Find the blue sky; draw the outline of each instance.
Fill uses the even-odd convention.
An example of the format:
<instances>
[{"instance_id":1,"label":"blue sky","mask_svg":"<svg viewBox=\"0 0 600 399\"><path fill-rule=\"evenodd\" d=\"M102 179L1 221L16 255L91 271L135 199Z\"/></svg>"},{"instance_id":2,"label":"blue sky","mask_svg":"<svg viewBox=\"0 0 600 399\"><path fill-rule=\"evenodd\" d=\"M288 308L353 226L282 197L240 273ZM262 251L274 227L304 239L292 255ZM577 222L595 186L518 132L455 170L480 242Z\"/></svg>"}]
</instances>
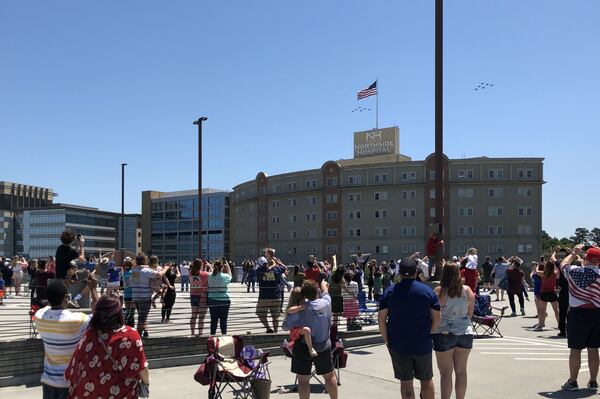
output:
<instances>
[{"instance_id":1,"label":"blue sky","mask_svg":"<svg viewBox=\"0 0 600 399\"><path fill-rule=\"evenodd\" d=\"M352 132L374 127L374 113L353 113L356 91L380 77L380 126L399 125L401 152L419 160L433 151L434 113L434 1L232 1L178 1L80 2L5 1L0 12L0 133L3 157L0 179L52 187L60 194L59 201L120 210L120 162L128 162L126 211L140 211L142 189L175 190L194 188L196 180L196 131L191 122L201 115L207 115L204 143L204 186L230 189L233 185L254 178L259 170L271 174L320 167L325 160L352 157ZM452 158L479 156L545 156L544 228L554 235L570 235L577 226L600 227L598 184L596 151L586 151L599 145L600 41L600 1L512 0L501 1L459 0L445 2L445 153ZM496 83L484 92L472 90L481 81ZM373 108L372 98L358 104Z\"/></svg>"}]
</instances>

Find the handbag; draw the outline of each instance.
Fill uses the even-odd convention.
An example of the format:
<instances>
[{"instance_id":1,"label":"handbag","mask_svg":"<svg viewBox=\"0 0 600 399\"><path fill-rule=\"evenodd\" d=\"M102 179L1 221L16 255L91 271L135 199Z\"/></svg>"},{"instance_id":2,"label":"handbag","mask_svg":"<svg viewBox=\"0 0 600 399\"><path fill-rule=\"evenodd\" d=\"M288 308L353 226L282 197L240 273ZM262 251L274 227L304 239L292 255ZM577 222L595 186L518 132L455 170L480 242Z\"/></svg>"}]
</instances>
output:
<instances>
[{"instance_id":1,"label":"handbag","mask_svg":"<svg viewBox=\"0 0 600 399\"><path fill-rule=\"evenodd\" d=\"M142 380L138 378L137 381L137 396L140 398L149 398L150 393L148 384L144 384ZM102 332L97 330L97 334L102 345L112 361L114 367L115 365L119 373L123 371L121 364L114 359L112 355L108 350L107 346L102 337Z\"/></svg>"}]
</instances>

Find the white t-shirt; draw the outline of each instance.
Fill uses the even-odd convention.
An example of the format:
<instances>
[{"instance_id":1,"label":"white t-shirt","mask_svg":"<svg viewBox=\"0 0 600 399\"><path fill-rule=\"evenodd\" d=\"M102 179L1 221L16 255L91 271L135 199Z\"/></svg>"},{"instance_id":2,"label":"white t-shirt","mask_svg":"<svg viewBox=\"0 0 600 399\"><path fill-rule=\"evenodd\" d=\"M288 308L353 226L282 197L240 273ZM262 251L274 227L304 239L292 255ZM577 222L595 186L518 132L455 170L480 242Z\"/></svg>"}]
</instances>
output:
<instances>
[{"instance_id":1,"label":"white t-shirt","mask_svg":"<svg viewBox=\"0 0 600 399\"><path fill-rule=\"evenodd\" d=\"M358 284L356 281L352 281L348 283L347 282L347 287L350 292L355 295L352 295L348 292L346 290L342 290L342 298L347 299L355 299L358 294Z\"/></svg>"},{"instance_id":2,"label":"white t-shirt","mask_svg":"<svg viewBox=\"0 0 600 399\"><path fill-rule=\"evenodd\" d=\"M426 279L429 279L430 278L429 271L429 265L421 259L417 259L417 263L419 270L421 270L422 273Z\"/></svg>"},{"instance_id":3,"label":"white t-shirt","mask_svg":"<svg viewBox=\"0 0 600 399\"><path fill-rule=\"evenodd\" d=\"M478 261L478 256L476 255L468 255L467 258L467 262L465 266L468 269L477 269Z\"/></svg>"},{"instance_id":4,"label":"white t-shirt","mask_svg":"<svg viewBox=\"0 0 600 399\"><path fill-rule=\"evenodd\" d=\"M154 278L160 278L160 274L156 271L149 267L140 268L140 266L136 266L132 269L130 282L130 286L132 290L132 301L150 301L152 296L152 290L150 286L150 280Z\"/></svg>"},{"instance_id":5,"label":"white t-shirt","mask_svg":"<svg viewBox=\"0 0 600 399\"><path fill-rule=\"evenodd\" d=\"M190 272L189 266L181 264L179 267L180 274L182 277L189 276Z\"/></svg>"}]
</instances>

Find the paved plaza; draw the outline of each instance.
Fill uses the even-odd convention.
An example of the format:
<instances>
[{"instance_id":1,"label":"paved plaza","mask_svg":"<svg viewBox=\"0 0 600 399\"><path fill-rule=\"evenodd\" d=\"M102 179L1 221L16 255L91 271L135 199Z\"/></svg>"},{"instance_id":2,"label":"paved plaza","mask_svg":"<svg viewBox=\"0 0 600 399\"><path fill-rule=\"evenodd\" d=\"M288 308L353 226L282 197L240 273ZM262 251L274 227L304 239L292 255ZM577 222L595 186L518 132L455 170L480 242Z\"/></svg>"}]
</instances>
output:
<instances>
[{"instance_id":1,"label":"paved plaza","mask_svg":"<svg viewBox=\"0 0 600 399\"><path fill-rule=\"evenodd\" d=\"M530 327L536 322L533 302L526 302L527 317L504 318L501 327L504 337L476 339L469 363L469 385L467 398L577 398L590 397L594 393L583 390L579 392L563 392L558 389L568 376L567 367L568 352L566 339L556 338L557 329L550 328L542 332L534 332ZM375 397L382 398L399 397L399 383L394 379L390 362L385 348L381 343L373 341L365 345L354 346L356 341L347 341L350 354L347 368L342 371L340 393L340 398L356 398ZM207 388L199 385L192 378L197 366L186 366L173 368L151 369L152 398L198 398L207 397ZM277 390L279 386L292 384L295 378L289 373L290 361L282 356L274 356L270 366L273 382L273 398L297 397L295 393L279 394ZM13 399L41 398L41 387L20 387L0 388L0 396ZM580 386L585 386L589 376L584 352L580 377ZM313 390L315 398L326 398L319 387L315 385ZM548 322L549 327L557 326L551 315ZM235 296L241 298L247 295L237 289ZM495 305L508 306L507 301L494 303ZM437 389L439 385L437 372L434 379Z\"/></svg>"}]
</instances>

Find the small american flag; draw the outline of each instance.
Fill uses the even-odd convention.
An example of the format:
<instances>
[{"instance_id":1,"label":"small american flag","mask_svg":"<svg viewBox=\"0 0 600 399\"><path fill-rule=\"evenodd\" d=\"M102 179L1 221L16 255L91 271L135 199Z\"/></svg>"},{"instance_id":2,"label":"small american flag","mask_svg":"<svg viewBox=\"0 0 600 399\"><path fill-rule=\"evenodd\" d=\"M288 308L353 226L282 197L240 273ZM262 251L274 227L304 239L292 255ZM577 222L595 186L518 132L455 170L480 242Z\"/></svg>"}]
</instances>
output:
<instances>
[{"instance_id":1,"label":"small american flag","mask_svg":"<svg viewBox=\"0 0 600 399\"><path fill-rule=\"evenodd\" d=\"M368 87L359 91L357 94L357 100L359 100L377 94L377 80L374 82Z\"/></svg>"},{"instance_id":2,"label":"small american flag","mask_svg":"<svg viewBox=\"0 0 600 399\"><path fill-rule=\"evenodd\" d=\"M596 271L589 267L574 267L572 266L566 270L566 275L569 285L570 294L575 298L582 302L594 305L594 307L600 308L600 276Z\"/></svg>"}]
</instances>

